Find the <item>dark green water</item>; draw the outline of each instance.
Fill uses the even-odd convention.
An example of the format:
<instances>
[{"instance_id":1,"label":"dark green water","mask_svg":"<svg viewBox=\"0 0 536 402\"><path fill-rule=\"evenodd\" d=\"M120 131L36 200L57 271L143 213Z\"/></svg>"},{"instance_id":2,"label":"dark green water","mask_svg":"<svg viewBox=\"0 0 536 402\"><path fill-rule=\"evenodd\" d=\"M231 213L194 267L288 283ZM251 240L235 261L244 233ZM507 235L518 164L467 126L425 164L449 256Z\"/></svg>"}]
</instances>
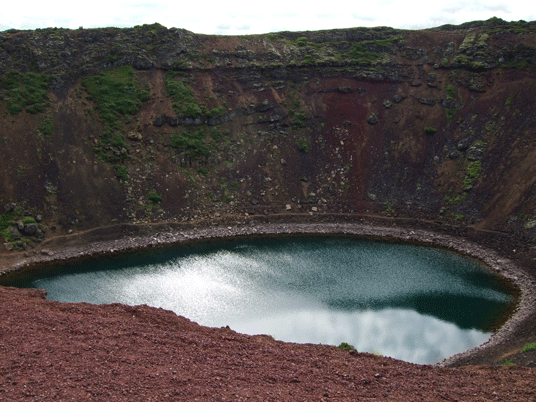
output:
<instances>
[{"instance_id":1,"label":"dark green water","mask_svg":"<svg viewBox=\"0 0 536 402\"><path fill-rule=\"evenodd\" d=\"M206 243L156 252L96 260L63 267L45 277L37 277L16 286L45 288L49 299L67 302L146 304L171 310L203 325L218 327L228 325L235 331L252 334L269 334L280 340L303 343L320 343L337 345L346 342L365 352L374 352L417 363L434 363L452 355L479 345L489 339L492 327L513 301L497 281L474 261L443 250L346 238L312 238L268 239Z\"/></svg>"}]
</instances>

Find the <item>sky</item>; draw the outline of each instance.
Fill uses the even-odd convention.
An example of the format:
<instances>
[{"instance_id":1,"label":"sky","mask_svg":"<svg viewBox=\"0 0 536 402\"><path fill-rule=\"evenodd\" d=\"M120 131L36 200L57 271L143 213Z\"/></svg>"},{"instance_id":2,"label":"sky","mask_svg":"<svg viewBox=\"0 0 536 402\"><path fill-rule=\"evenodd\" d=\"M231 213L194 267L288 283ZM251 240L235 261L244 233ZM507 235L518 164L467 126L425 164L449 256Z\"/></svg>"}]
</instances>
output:
<instances>
[{"instance_id":1,"label":"sky","mask_svg":"<svg viewBox=\"0 0 536 402\"><path fill-rule=\"evenodd\" d=\"M203 1L159 0L97 0L78 2L71 0L28 0L24 1L0 0L0 31L12 28L19 29L30 29L52 27L75 28L114 27L129 27L157 22L167 27L185 28L196 33L227 35L255 34L282 31L298 31L340 28L386 26L404 29L421 29L497 17L509 21L536 21L536 2L529 0L493 0L489 1L445 0L441 1L421 0L381 0L368 2L331 0L322 3L282 0L256 1L233 0L223 1L207 0Z\"/></svg>"}]
</instances>

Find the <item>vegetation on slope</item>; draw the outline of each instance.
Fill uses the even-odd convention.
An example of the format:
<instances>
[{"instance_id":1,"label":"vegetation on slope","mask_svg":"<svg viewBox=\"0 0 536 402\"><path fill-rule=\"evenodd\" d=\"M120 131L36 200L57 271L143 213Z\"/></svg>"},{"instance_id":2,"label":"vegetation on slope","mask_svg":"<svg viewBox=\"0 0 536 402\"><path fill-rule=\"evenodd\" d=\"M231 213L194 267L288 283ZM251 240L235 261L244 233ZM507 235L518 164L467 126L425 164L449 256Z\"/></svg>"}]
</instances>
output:
<instances>
[{"instance_id":1,"label":"vegetation on slope","mask_svg":"<svg viewBox=\"0 0 536 402\"><path fill-rule=\"evenodd\" d=\"M0 77L0 86L5 90L5 100L7 101L9 110L13 116L24 110L29 113L34 114L45 111L49 104L48 90L49 90L50 77L42 73L29 72L24 74L11 70L6 73L4 77Z\"/></svg>"},{"instance_id":2,"label":"vegetation on slope","mask_svg":"<svg viewBox=\"0 0 536 402\"><path fill-rule=\"evenodd\" d=\"M135 73L131 66L126 66L104 72L94 76L87 77L81 82L89 95L88 99L93 101L105 128L100 137L99 144L94 149L102 160L115 164L115 168L118 178L126 179L126 170L118 164L124 161L128 151L128 146L121 130L124 123L129 121L129 117L137 114L143 103L150 98L148 89L141 89L137 81Z\"/></svg>"}]
</instances>

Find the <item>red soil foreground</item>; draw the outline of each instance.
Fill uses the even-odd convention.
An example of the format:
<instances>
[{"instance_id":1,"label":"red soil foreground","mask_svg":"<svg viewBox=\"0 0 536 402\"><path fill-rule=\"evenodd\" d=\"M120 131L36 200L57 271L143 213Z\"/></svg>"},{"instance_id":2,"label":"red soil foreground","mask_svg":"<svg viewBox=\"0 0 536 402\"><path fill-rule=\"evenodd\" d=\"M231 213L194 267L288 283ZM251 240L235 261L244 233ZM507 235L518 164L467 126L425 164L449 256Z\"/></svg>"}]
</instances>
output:
<instances>
[{"instance_id":1,"label":"red soil foreground","mask_svg":"<svg viewBox=\"0 0 536 402\"><path fill-rule=\"evenodd\" d=\"M123 400L128 401L175 400L345 400L434 401L487 400L522 401L536 400L535 371L531 368L479 366L448 368L412 364L375 355L344 351L331 346L294 344L276 341L268 336L249 336L236 333L232 330L202 327L169 311L144 306L67 304L45 300L44 291L0 287L0 401L56 400Z\"/></svg>"},{"instance_id":2,"label":"red soil foreground","mask_svg":"<svg viewBox=\"0 0 536 402\"><path fill-rule=\"evenodd\" d=\"M442 246L480 259L518 284L523 292L516 311L487 344L452 358L442 365L465 366L456 368L414 364L365 353L348 352L331 346L284 343L267 336L248 336L226 329L203 327L169 311L145 306L69 304L45 300L45 291L0 287L0 401L58 400L63 401L109 400L128 401L172 400L202 401L215 400L311 401L315 400L456 401L536 401L535 351L520 354L522 345L532 340L535 332L534 281L531 272L525 272L490 250L481 248L468 241L425 231L352 224L274 224L237 227L216 227L186 230L168 226L128 235L121 239L111 232L109 241L100 230L66 238L52 239L42 246L49 248L26 255L4 254L0 256L1 272L32 270L42 261L51 264L113 252L138 250L146 247L179 244L187 241L264 234L305 233L374 236ZM488 365L506 360L529 367Z\"/></svg>"}]
</instances>

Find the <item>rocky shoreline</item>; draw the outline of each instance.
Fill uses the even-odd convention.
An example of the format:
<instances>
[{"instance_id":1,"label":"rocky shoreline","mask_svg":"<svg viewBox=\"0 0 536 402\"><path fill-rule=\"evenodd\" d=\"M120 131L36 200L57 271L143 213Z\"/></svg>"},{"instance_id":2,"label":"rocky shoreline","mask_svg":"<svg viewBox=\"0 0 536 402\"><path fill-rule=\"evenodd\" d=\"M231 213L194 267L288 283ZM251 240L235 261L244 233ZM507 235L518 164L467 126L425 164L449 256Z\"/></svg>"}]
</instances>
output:
<instances>
[{"instance_id":1,"label":"rocky shoreline","mask_svg":"<svg viewBox=\"0 0 536 402\"><path fill-rule=\"evenodd\" d=\"M45 269L55 264L112 254L133 252L156 247L169 247L180 244L215 239L240 238L259 236L326 235L353 236L417 244L448 249L482 261L490 270L519 290L516 309L510 317L493 335L488 342L478 347L451 357L440 363L439 366L455 366L486 363L491 358L503 354L520 334L532 327L536 311L535 279L511 260L490 249L462 237L439 233L432 230L382 225L379 221L370 223L262 223L251 221L237 225L193 226L187 227L175 224L137 225L123 225L107 229L103 228L62 238L54 238L43 243L39 251L27 253L14 263L0 268L0 276L27 273L40 269ZM118 229L124 235L118 238Z\"/></svg>"}]
</instances>

